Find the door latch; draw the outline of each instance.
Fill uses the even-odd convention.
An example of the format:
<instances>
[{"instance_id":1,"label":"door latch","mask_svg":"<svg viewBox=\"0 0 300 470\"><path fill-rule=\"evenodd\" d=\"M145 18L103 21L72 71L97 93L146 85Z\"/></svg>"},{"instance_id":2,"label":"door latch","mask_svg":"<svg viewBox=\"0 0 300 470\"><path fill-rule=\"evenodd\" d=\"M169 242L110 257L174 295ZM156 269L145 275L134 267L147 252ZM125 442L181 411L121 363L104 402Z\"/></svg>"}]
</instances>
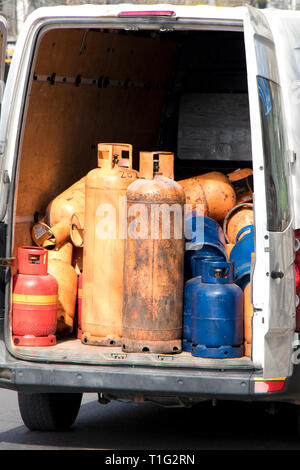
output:
<instances>
[{"instance_id":1,"label":"door latch","mask_svg":"<svg viewBox=\"0 0 300 470\"><path fill-rule=\"evenodd\" d=\"M271 274L271 278L274 279L279 279L277 278L282 279L284 277L284 273L280 271L272 271Z\"/></svg>"}]
</instances>

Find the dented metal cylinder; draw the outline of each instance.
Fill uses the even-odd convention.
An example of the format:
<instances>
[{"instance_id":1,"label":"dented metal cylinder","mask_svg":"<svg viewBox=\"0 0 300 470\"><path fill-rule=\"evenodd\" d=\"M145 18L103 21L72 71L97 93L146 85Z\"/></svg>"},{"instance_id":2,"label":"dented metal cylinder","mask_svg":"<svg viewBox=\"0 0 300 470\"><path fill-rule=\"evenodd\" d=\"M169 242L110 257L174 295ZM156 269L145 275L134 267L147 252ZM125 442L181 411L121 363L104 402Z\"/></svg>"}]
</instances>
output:
<instances>
[{"instance_id":1,"label":"dented metal cylinder","mask_svg":"<svg viewBox=\"0 0 300 470\"><path fill-rule=\"evenodd\" d=\"M49 252L48 271L56 280L58 284L58 298L57 321L57 335L62 337L71 334L73 330L74 319L76 306L78 276L71 264L72 256L72 250L73 248L71 243L67 243L59 250Z\"/></svg>"},{"instance_id":2,"label":"dented metal cylinder","mask_svg":"<svg viewBox=\"0 0 300 470\"><path fill-rule=\"evenodd\" d=\"M127 207L129 228L128 237L125 244L124 279L124 291L122 329L122 350L128 352L179 353L182 348L183 278L184 256L183 218L185 197L184 192L180 185L172 180L161 175L155 175L152 180L140 179L130 185L127 191ZM163 222L170 227L169 233L164 233ZM135 232L137 220L140 228Z\"/></svg>"},{"instance_id":3,"label":"dented metal cylinder","mask_svg":"<svg viewBox=\"0 0 300 470\"><path fill-rule=\"evenodd\" d=\"M242 203L235 206L227 215L224 220L223 229L226 241L231 244L236 243L236 237L240 230L249 225L253 225L254 221L253 208L253 203Z\"/></svg>"},{"instance_id":4,"label":"dented metal cylinder","mask_svg":"<svg viewBox=\"0 0 300 470\"><path fill-rule=\"evenodd\" d=\"M47 207L46 212L47 223L51 226L55 225L60 222L64 218L68 216L69 220L74 213L83 213L85 208L85 177L83 177L50 202Z\"/></svg>"},{"instance_id":5,"label":"dented metal cylinder","mask_svg":"<svg viewBox=\"0 0 300 470\"><path fill-rule=\"evenodd\" d=\"M67 242L57 250L48 250L48 261L50 261L55 260L53 259L59 260L68 264L72 264L73 251L73 247L71 242Z\"/></svg>"},{"instance_id":6,"label":"dented metal cylinder","mask_svg":"<svg viewBox=\"0 0 300 470\"><path fill-rule=\"evenodd\" d=\"M237 204L252 201L253 197L253 170L248 168L240 169L235 171L228 174L227 175L235 191L236 195L236 200Z\"/></svg>"},{"instance_id":7,"label":"dented metal cylinder","mask_svg":"<svg viewBox=\"0 0 300 470\"><path fill-rule=\"evenodd\" d=\"M244 290L244 337L245 355L249 357L251 356L252 331L252 327L253 307L251 300L251 286L250 281L246 286Z\"/></svg>"},{"instance_id":8,"label":"dented metal cylinder","mask_svg":"<svg viewBox=\"0 0 300 470\"><path fill-rule=\"evenodd\" d=\"M203 215L211 218L217 221L222 221L230 210L236 205L236 194L227 176L219 172L211 172L205 174L178 181L178 182L184 189L186 197L186 204L191 204L193 210L197 210L197 205L200 210L199 215Z\"/></svg>"},{"instance_id":9,"label":"dented metal cylinder","mask_svg":"<svg viewBox=\"0 0 300 470\"><path fill-rule=\"evenodd\" d=\"M105 346L117 346L121 344L122 317L123 289L123 272L126 217L122 224L122 208L126 208L125 199L126 191L131 182L137 178L137 172L131 169L132 161L132 146L124 144L98 144L98 162L99 168L90 171L86 177L85 231L83 253L82 313L82 343Z\"/></svg>"},{"instance_id":10,"label":"dented metal cylinder","mask_svg":"<svg viewBox=\"0 0 300 470\"><path fill-rule=\"evenodd\" d=\"M84 213L82 213L78 214L74 213L71 218L70 223L70 237L72 242L74 246L79 248L83 247L84 241Z\"/></svg>"},{"instance_id":11,"label":"dented metal cylinder","mask_svg":"<svg viewBox=\"0 0 300 470\"><path fill-rule=\"evenodd\" d=\"M32 236L33 240L37 245L50 250L56 250L62 247L70 238L70 217L66 217L52 227L43 222L39 222L33 226L32 231Z\"/></svg>"}]
</instances>

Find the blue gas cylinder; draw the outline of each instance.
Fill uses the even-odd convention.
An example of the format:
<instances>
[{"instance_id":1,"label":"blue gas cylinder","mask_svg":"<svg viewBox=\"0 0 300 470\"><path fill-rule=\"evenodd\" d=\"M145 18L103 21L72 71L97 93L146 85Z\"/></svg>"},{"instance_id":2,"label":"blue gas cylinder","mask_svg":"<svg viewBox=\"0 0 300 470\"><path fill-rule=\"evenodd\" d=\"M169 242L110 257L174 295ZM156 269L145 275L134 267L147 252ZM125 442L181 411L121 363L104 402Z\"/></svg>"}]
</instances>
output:
<instances>
[{"instance_id":1,"label":"blue gas cylinder","mask_svg":"<svg viewBox=\"0 0 300 470\"><path fill-rule=\"evenodd\" d=\"M182 347L183 351L191 352L192 348L192 333L191 326L192 304L192 297L193 291L198 285L198 283L201 283L201 276L197 276L189 280L185 283L184 292L184 304L183 327L183 334Z\"/></svg>"},{"instance_id":2,"label":"blue gas cylinder","mask_svg":"<svg viewBox=\"0 0 300 470\"><path fill-rule=\"evenodd\" d=\"M217 258L221 260L227 261L228 259L225 248L225 239L223 231L220 225L215 221L209 217L199 216L195 210L186 216L185 221L185 234L186 238L185 253L185 280L192 278L192 259L195 257L205 259Z\"/></svg>"},{"instance_id":3,"label":"blue gas cylinder","mask_svg":"<svg viewBox=\"0 0 300 470\"><path fill-rule=\"evenodd\" d=\"M201 264L203 260L200 252L198 257L196 252L195 256L191 259L192 273L193 277L185 283L184 292L184 303L183 326L183 334L182 347L183 351L191 352L192 348L192 331L191 327L192 305L192 298L193 292L198 286L201 281ZM212 261L217 261L220 259L217 257L209 259Z\"/></svg>"},{"instance_id":4,"label":"blue gas cylinder","mask_svg":"<svg viewBox=\"0 0 300 470\"><path fill-rule=\"evenodd\" d=\"M244 352L243 341L243 293L240 287L233 283L233 263L216 261L212 262L208 260L201 263L201 281L193 291L192 298L192 314L191 318L192 336L192 355L199 357L214 358L234 358L243 356Z\"/></svg>"},{"instance_id":5,"label":"blue gas cylinder","mask_svg":"<svg viewBox=\"0 0 300 470\"><path fill-rule=\"evenodd\" d=\"M249 225L242 228L238 233L236 237L236 244L232 249L230 255L230 261L234 262L234 282L243 289L245 288L250 281L251 263L251 253L255 252L254 241L254 229L253 225Z\"/></svg>"}]
</instances>

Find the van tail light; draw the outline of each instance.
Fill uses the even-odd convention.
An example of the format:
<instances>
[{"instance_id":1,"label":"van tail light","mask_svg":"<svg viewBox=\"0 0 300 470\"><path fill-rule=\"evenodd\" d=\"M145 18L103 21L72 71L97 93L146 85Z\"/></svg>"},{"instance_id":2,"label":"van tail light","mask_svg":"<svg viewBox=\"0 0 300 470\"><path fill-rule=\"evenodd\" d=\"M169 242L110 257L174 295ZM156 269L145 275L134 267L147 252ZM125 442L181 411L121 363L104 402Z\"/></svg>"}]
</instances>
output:
<instances>
[{"instance_id":1,"label":"van tail light","mask_svg":"<svg viewBox=\"0 0 300 470\"><path fill-rule=\"evenodd\" d=\"M296 291L297 289L300 285L300 270L299 266L295 263L295 277Z\"/></svg>"},{"instance_id":2,"label":"van tail light","mask_svg":"<svg viewBox=\"0 0 300 470\"><path fill-rule=\"evenodd\" d=\"M257 393L265 393L276 392L280 391L284 388L285 382L285 378L281 378L275 379L266 380L259 378L254 378L255 381L254 386L254 392Z\"/></svg>"},{"instance_id":3,"label":"van tail light","mask_svg":"<svg viewBox=\"0 0 300 470\"><path fill-rule=\"evenodd\" d=\"M297 300L296 311L296 331L300 333L300 229L296 230L295 231L295 279Z\"/></svg>"},{"instance_id":4,"label":"van tail light","mask_svg":"<svg viewBox=\"0 0 300 470\"><path fill-rule=\"evenodd\" d=\"M118 14L118 17L142 17L161 16L173 17L177 15L174 11L170 11L164 10L166 11L151 10L147 10L149 11L123 11Z\"/></svg>"}]
</instances>

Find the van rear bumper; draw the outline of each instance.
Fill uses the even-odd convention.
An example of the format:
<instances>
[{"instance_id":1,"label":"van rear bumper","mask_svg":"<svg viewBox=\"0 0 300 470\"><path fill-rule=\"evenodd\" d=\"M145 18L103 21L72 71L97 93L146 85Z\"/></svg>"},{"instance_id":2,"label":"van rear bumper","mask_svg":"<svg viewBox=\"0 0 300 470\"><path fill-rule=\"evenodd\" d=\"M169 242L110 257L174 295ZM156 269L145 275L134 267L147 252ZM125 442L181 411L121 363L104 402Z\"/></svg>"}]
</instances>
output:
<instances>
[{"instance_id":1,"label":"van rear bumper","mask_svg":"<svg viewBox=\"0 0 300 470\"><path fill-rule=\"evenodd\" d=\"M300 402L300 368L295 366L293 376L287 379L283 390L279 392L265 393L254 393L254 378L259 375L258 371L250 370L211 370L177 369L153 367L99 366L36 363L13 359L10 355L11 361L0 362L0 387L18 391L34 393L41 392L87 392L111 394L115 397L125 395L132 397L136 394L148 396L185 397L204 399L222 399L252 401L275 401Z\"/></svg>"},{"instance_id":2,"label":"van rear bumper","mask_svg":"<svg viewBox=\"0 0 300 470\"><path fill-rule=\"evenodd\" d=\"M0 364L0 386L18 391L39 392L97 392L134 395L139 394L172 396L215 397L221 395L225 397L247 397L251 392L252 375L254 371L223 371L225 372L206 370L184 370L148 367L101 366L45 364L32 363L18 360L12 364L6 365Z\"/></svg>"},{"instance_id":3,"label":"van rear bumper","mask_svg":"<svg viewBox=\"0 0 300 470\"><path fill-rule=\"evenodd\" d=\"M0 338L0 388L33 393L42 392L87 392L110 394L116 397L124 395L131 396L143 394L148 397L152 396L179 397L190 397L194 399L222 399L252 401L282 401L300 403L300 364L294 366L292 376L287 378L283 389L279 392L265 393L254 393L254 378L262 375L261 371L250 369L231 369L223 370L170 367L114 365L103 366L63 363L58 364L20 360L12 356L7 349L2 338Z\"/></svg>"}]
</instances>

